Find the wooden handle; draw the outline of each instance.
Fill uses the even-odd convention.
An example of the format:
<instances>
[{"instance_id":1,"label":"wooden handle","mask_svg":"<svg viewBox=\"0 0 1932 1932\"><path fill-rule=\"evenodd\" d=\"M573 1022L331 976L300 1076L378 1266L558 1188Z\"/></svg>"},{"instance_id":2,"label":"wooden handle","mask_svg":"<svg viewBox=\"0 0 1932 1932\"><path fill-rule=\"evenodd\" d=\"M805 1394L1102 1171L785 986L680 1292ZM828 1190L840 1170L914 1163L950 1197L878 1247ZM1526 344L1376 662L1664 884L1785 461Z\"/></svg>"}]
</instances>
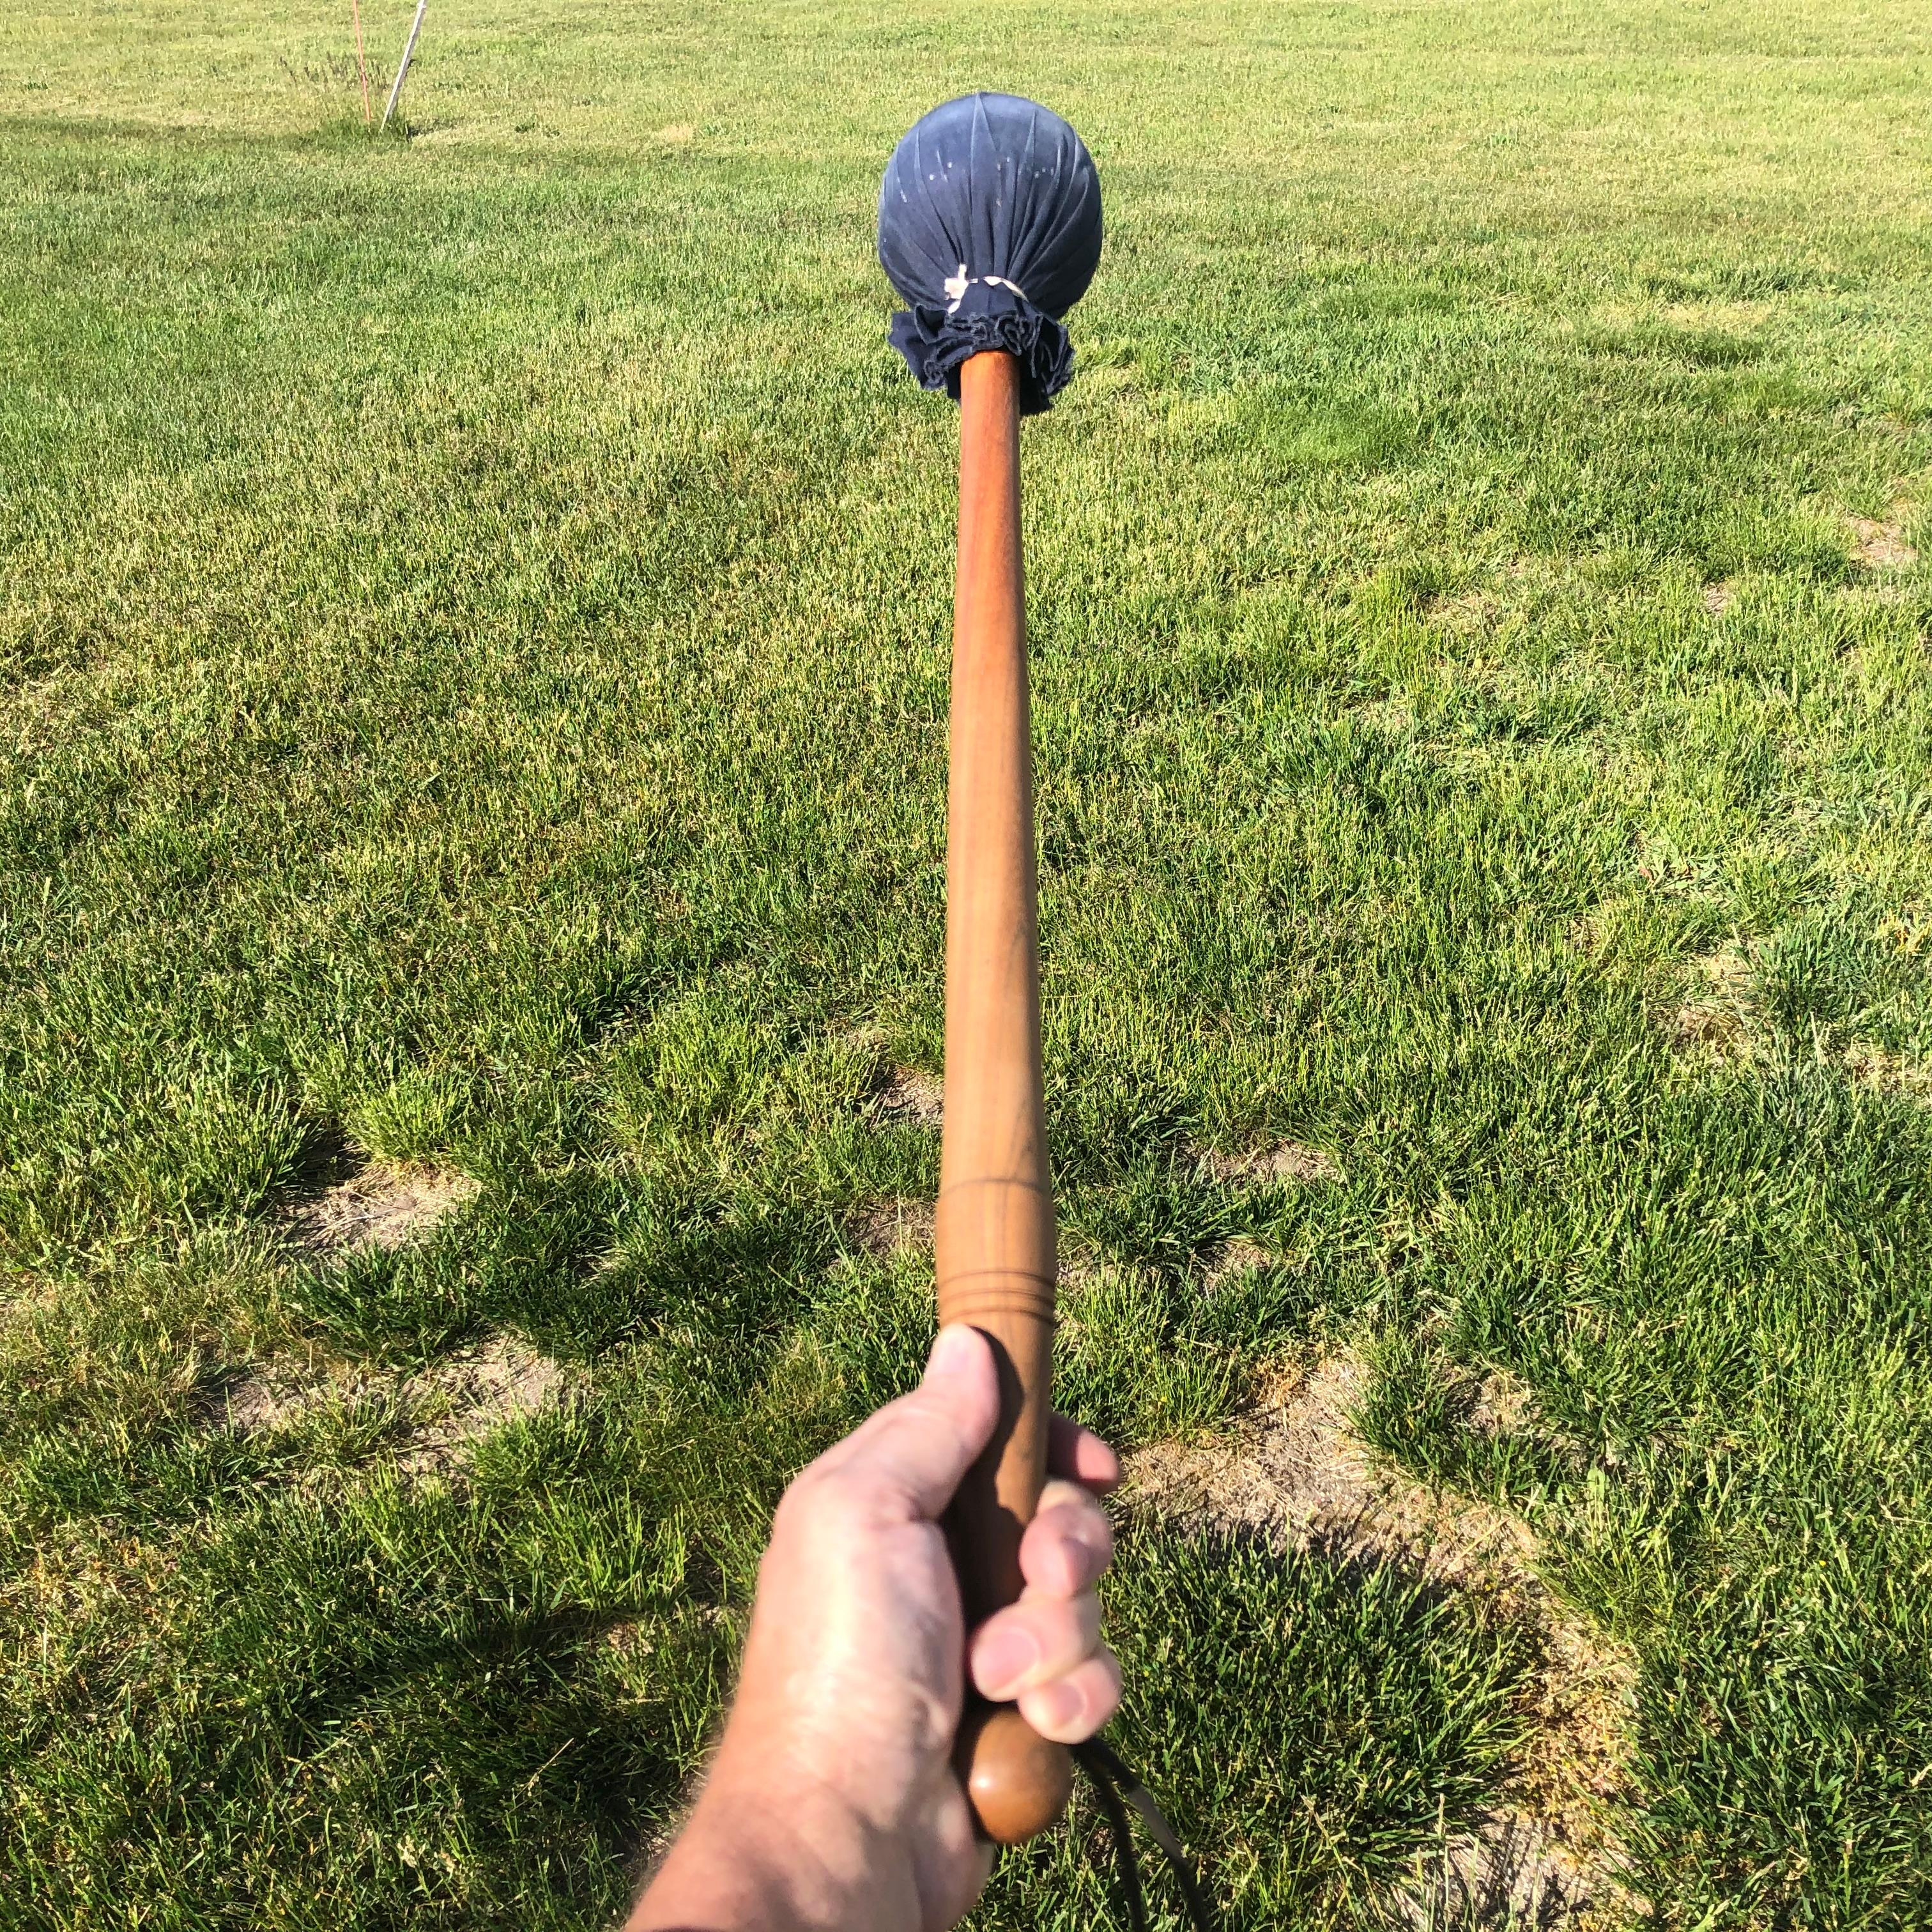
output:
<instances>
[{"instance_id":1,"label":"wooden handle","mask_svg":"<svg viewBox=\"0 0 1932 1932\"><path fill-rule=\"evenodd\" d=\"M1000 1366L1003 1412L993 1442L962 1484L949 1522L969 1628L1018 1598L1018 1545L1045 1482L1057 1259L1042 1085L1030 742L1019 512L1018 362L1008 353L975 355L962 368L960 504L950 738L944 1100L941 1175L934 1233L939 1319L973 1324L988 1336ZM998 1843L1022 1843L1058 1818L1071 1785L1066 1749L1038 1738L1010 1708L988 1714L981 1707L962 1726L960 1768L982 1830Z\"/></svg>"}]
</instances>

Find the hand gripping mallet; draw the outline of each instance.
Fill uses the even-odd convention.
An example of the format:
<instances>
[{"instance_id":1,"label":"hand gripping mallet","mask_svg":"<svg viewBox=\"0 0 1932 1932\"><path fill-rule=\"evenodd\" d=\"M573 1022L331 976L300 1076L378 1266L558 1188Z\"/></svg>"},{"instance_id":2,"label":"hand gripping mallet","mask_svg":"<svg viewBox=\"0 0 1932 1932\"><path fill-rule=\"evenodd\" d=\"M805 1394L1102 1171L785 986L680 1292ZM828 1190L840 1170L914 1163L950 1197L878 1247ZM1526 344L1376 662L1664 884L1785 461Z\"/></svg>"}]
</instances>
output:
<instances>
[{"instance_id":1,"label":"hand gripping mallet","mask_svg":"<svg viewBox=\"0 0 1932 1932\"><path fill-rule=\"evenodd\" d=\"M944 1112L935 1242L939 1318L972 1324L992 1340L1001 1376L1002 1415L992 1445L962 1484L949 1522L969 1628L1020 1595L1018 1545L1044 1484L1048 1425L1057 1252L1042 1088L1035 859L1018 475L1020 415L1043 409L1071 372L1072 352L1060 318L1091 281L1102 248L1099 182L1090 155L1070 125L1043 108L1013 96L976 94L934 109L902 139L886 172L880 202L879 259L910 310L894 317L891 336L926 387L944 388L961 404L960 494L950 755ZM1022 1843L1056 1820L1066 1805L1072 1774L1069 1751L1036 1736L1013 1707L970 1707L960 1735L959 1769L982 1831L997 1843Z\"/></svg>"}]
</instances>

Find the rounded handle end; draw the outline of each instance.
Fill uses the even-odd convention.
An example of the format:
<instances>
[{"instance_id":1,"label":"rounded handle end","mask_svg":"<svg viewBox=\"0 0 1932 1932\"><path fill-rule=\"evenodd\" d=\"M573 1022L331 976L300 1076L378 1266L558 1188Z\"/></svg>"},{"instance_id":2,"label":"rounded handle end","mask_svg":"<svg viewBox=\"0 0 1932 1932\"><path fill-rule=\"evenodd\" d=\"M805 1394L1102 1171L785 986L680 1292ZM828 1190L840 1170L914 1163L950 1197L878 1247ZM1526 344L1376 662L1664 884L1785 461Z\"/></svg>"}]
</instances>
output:
<instances>
[{"instance_id":1,"label":"rounded handle end","mask_svg":"<svg viewBox=\"0 0 1932 1932\"><path fill-rule=\"evenodd\" d=\"M1068 1803L1072 1784L1072 1759L1066 1746L1041 1738L1012 1706L969 1707L960 1732L956 1762L982 1833L995 1844L1009 1846L1024 1843L1058 1820Z\"/></svg>"}]
</instances>

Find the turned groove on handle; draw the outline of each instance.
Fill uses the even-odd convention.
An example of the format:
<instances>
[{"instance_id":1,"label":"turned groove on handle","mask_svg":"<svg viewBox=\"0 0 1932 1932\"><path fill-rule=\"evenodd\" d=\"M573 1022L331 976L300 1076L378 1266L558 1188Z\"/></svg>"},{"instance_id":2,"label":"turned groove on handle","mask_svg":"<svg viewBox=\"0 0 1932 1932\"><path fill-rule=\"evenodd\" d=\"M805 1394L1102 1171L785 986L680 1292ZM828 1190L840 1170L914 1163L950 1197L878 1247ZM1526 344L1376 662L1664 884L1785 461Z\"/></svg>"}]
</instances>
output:
<instances>
[{"instance_id":1,"label":"turned groove on handle","mask_svg":"<svg viewBox=\"0 0 1932 1932\"><path fill-rule=\"evenodd\" d=\"M940 1322L968 1322L988 1336L1000 1367L1002 1415L992 1443L962 1484L948 1521L969 1629L1019 1595L1018 1544L1046 1479L1057 1258L1041 1073L1031 762L1019 508L1018 362L998 350L972 356L961 368L960 502L950 751L944 1094L941 1176L935 1223L936 1284ZM998 1843L1021 1843L1058 1818L1071 1784L1066 1749L1039 1738L1012 1709L979 1707L962 1726L959 1767L982 1828Z\"/></svg>"}]
</instances>

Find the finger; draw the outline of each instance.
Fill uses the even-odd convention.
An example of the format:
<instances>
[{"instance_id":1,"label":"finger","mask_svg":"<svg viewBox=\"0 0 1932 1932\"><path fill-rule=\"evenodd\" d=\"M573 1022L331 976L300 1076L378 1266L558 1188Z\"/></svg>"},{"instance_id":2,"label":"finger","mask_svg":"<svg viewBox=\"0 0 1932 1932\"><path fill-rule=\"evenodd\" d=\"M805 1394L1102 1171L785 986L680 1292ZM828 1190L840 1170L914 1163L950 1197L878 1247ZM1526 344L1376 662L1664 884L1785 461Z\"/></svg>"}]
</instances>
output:
<instances>
[{"instance_id":1,"label":"finger","mask_svg":"<svg viewBox=\"0 0 1932 1932\"><path fill-rule=\"evenodd\" d=\"M1018 1557L1022 1575L1030 1591L1043 1597L1068 1599L1090 1588L1106 1569L1113 1552L1114 1531L1103 1510L1088 1491L1073 1483L1059 1481L1049 1484L1042 1492L1039 1510L1024 1533Z\"/></svg>"},{"instance_id":2,"label":"finger","mask_svg":"<svg viewBox=\"0 0 1932 1932\"><path fill-rule=\"evenodd\" d=\"M1042 1737L1065 1744L1079 1744L1101 1729L1118 1707L1121 1696L1121 1675L1118 1661L1112 1651L1102 1645L1099 1652L1063 1677L1023 1693L1017 1700L1020 1713Z\"/></svg>"},{"instance_id":3,"label":"finger","mask_svg":"<svg viewBox=\"0 0 1932 1932\"><path fill-rule=\"evenodd\" d=\"M1053 1474L1078 1481L1096 1492L1104 1492L1118 1486L1122 1474L1118 1455L1098 1435L1057 1412L1052 1417L1048 1457L1048 1468Z\"/></svg>"},{"instance_id":4,"label":"finger","mask_svg":"<svg viewBox=\"0 0 1932 1932\"><path fill-rule=\"evenodd\" d=\"M883 1408L818 1460L812 1473L818 1479L872 1490L885 1507L905 1509L925 1520L935 1520L943 1513L968 1467L989 1441L998 1420L1000 1398L991 1347L977 1330L956 1324L940 1330L920 1388Z\"/></svg>"},{"instance_id":5,"label":"finger","mask_svg":"<svg viewBox=\"0 0 1932 1932\"><path fill-rule=\"evenodd\" d=\"M1066 1600L1025 1594L1019 1602L994 1614L974 1634L968 1655L974 1684L983 1696L993 1702L1009 1701L1025 1690L1064 1676L1095 1654L1100 1646L1098 1598L1088 1592Z\"/></svg>"}]
</instances>

